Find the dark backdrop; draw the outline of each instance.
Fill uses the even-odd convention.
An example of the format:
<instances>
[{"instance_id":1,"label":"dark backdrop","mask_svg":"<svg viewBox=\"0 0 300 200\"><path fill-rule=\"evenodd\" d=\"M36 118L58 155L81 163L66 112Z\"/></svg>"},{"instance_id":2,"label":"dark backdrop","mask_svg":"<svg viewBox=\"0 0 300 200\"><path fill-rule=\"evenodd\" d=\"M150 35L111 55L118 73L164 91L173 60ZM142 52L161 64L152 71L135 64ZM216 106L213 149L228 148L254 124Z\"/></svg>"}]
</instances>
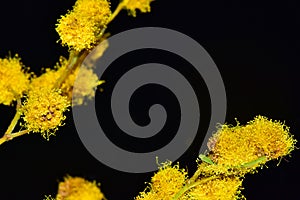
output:
<instances>
[{"instance_id":1,"label":"dark backdrop","mask_svg":"<svg viewBox=\"0 0 300 200\"><path fill-rule=\"evenodd\" d=\"M201 44L209 53L219 68L225 84L227 96L227 112L226 121L234 124L236 117L243 124L259 114L275 119L285 121L287 125L291 127L290 131L299 139L300 107L299 82L299 62L298 55L300 48L299 32L300 18L299 12L300 6L294 1L284 1L268 3L256 3L249 1L242 3L236 0L208 1L174 1L158 0L152 3L152 12L148 14L138 14L137 18L128 17L124 10L108 27L112 35L135 27L152 26L164 27L179 31L191 37ZM53 138L48 142L38 134L27 135L6 143L0 147L0 199L8 200L21 199L39 200L46 194L55 194L57 189L57 183L65 175L82 176L90 180L94 179L101 182L101 189L109 200L131 199L144 189L144 182L149 181L153 173L139 174L132 174L119 172L103 165L91 156L82 144L77 134L72 120L71 113L68 113L67 125L61 128ZM61 55L67 55L67 48L62 48L57 42L58 36L54 29L57 18L66 12L75 2L71 0L48 0L42 1L29 0L25 1L1 1L0 6L0 47L0 56L5 57L10 51L12 55L18 53L22 59L23 63L39 74L41 67L52 67ZM275 167L276 163L271 163L269 169L262 170L257 174L248 176L244 183L244 193L248 199L284 199L297 198L299 185L299 150L296 150L287 161L283 160L279 167ZM191 173L195 168L196 151L201 145L201 141L195 141L192 146L179 160L182 167L188 168ZM14 113L13 108L1 106L0 131L4 132ZM162 63L168 63L168 54L160 57ZM109 93L104 87L104 93L96 96L100 99ZM139 52L139 62L143 61L143 53ZM113 73L107 75L107 79L114 79ZM116 6L117 1L112 1L112 8Z\"/></svg>"}]
</instances>

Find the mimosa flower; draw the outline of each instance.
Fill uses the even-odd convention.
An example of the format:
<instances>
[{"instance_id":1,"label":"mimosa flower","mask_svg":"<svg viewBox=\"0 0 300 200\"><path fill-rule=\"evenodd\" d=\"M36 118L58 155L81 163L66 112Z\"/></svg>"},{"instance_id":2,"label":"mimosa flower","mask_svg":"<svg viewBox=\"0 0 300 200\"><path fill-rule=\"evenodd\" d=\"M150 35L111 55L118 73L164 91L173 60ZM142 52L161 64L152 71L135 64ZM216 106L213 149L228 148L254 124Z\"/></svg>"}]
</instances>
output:
<instances>
[{"instance_id":1,"label":"mimosa flower","mask_svg":"<svg viewBox=\"0 0 300 200\"><path fill-rule=\"evenodd\" d=\"M237 124L238 126L222 125L213 137L211 141L214 141L214 145L211 145L211 149L210 156L214 163L220 166L207 166L210 168L221 169L220 165L223 165L223 169L226 167L240 168L240 169L244 168L249 170L254 169L273 159L277 159L287 155L295 148L296 141L289 132L289 127L278 121L273 121L262 116L258 116L244 126Z\"/></svg>"},{"instance_id":2,"label":"mimosa flower","mask_svg":"<svg viewBox=\"0 0 300 200\"><path fill-rule=\"evenodd\" d=\"M31 90L28 95L21 109L22 113L23 113L24 127L30 131L37 132L41 133L44 138L49 139L49 136L53 135L58 128L60 126L64 125L63 122L66 118L64 114L70 104L67 97L62 96L60 90L48 89L45 88L41 89L37 88L36 90Z\"/></svg>"},{"instance_id":3,"label":"mimosa flower","mask_svg":"<svg viewBox=\"0 0 300 200\"><path fill-rule=\"evenodd\" d=\"M100 200L104 199L104 195L103 194L100 190L99 186L100 185L95 182L90 182L82 178L78 177L66 177L63 182L59 183L58 193L56 197L56 200Z\"/></svg>"},{"instance_id":4,"label":"mimosa flower","mask_svg":"<svg viewBox=\"0 0 300 200\"><path fill-rule=\"evenodd\" d=\"M72 11L67 14L59 19L56 29L60 37L62 44L69 46L69 48L79 51L86 49L90 49L98 42L101 31L105 29L111 15L110 4L107 0L77 0L74 6Z\"/></svg>"},{"instance_id":5,"label":"mimosa flower","mask_svg":"<svg viewBox=\"0 0 300 200\"><path fill-rule=\"evenodd\" d=\"M9 105L14 101L23 96L24 92L28 90L29 84L29 80L30 74L26 73L22 64L20 61L20 57L19 59L17 55L13 58L10 58L0 59L0 104Z\"/></svg>"},{"instance_id":6,"label":"mimosa flower","mask_svg":"<svg viewBox=\"0 0 300 200\"><path fill-rule=\"evenodd\" d=\"M126 10L127 9L129 13L129 14L135 17L136 15L136 10L138 10L143 13L150 12L151 10L150 3L154 0L123 0L123 2Z\"/></svg>"},{"instance_id":7,"label":"mimosa flower","mask_svg":"<svg viewBox=\"0 0 300 200\"><path fill-rule=\"evenodd\" d=\"M171 162L166 162L160 167L158 172L151 178L151 182L148 188L143 192L141 192L139 196L134 199L137 200L154 200L156 199L171 200L176 194L183 186L187 178L187 173L184 169L180 169L178 164L173 166L171 166Z\"/></svg>"}]
</instances>

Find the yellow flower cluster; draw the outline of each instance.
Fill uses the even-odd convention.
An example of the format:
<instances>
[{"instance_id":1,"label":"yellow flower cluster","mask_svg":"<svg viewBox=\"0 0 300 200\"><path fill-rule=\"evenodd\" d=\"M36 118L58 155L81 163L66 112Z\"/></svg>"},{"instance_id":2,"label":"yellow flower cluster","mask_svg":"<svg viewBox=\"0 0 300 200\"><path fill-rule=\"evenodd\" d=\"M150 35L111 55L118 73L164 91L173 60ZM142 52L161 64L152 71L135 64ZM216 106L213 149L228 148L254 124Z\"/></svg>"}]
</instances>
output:
<instances>
[{"instance_id":1,"label":"yellow flower cluster","mask_svg":"<svg viewBox=\"0 0 300 200\"><path fill-rule=\"evenodd\" d=\"M63 83L62 89L67 89L64 91L69 91L68 96L73 98L72 99L72 106L81 105L84 103L85 98L91 99L94 98L95 94L95 89L100 85L106 81L100 80L99 81L98 76L94 73L92 69L89 69L85 67L80 67L82 68L77 68L73 74L71 74L64 84ZM73 86L76 86L71 88L66 88L67 86L72 85L74 84L75 78L77 83Z\"/></svg>"},{"instance_id":2,"label":"yellow flower cluster","mask_svg":"<svg viewBox=\"0 0 300 200\"><path fill-rule=\"evenodd\" d=\"M48 140L50 136L54 134L58 127L63 125L63 121L65 118L64 113L67 109L70 104L67 97L62 96L60 90L48 89L44 88L42 89L38 88L29 92L25 101L22 106L21 110L23 114L23 119L25 123L24 126L26 129L32 132L38 132L42 134L42 136Z\"/></svg>"},{"instance_id":3,"label":"yellow flower cluster","mask_svg":"<svg viewBox=\"0 0 300 200\"><path fill-rule=\"evenodd\" d=\"M97 75L94 73L93 69L87 68L83 66L83 67L77 69L72 72L62 84L60 88L63 96L67 96L69 101L71 101L73 96L72 106L81 105L84 103L85 98L92 99L95 95L95 89L101 84L105 82L103 80L99 80ZM56 65L54 69L47 68L43 74L39 77L34 78L31 82L30 86L31 90L35 90L37 88L52 88L60 77L65 72L68 62L65 58L61 57L60 62ZM76 79L77 83L74 89L73 86Z\"/></svg>"},{"instance_id":4,"label":"yellow flower cluster","mask_svg":"<svg viewBox=\"0 0 300 200\"><path fill-rule=\"evenodd\" d=\"M67 14L59 19L56 29L60 37L62 44L68 46L76 51L80 51L84 49L90 49L98 42L101 31L105 29L111 15L110 4L107 0L77 0L74 6L72 11Z\"/></svg>"},{"instance_id":5,"label":"yellow flower cluster","mask_svg":"<svg viewBox=\"0 0 300 200\"><path fill-rule=\"evenodd\" d=\"M97 64L97 62L103 55L106 50L109 46L109 43L107 39L108 38L110 34L106 34L102 36L99 46L98 44L87 57L84 62L87 68L96 68Z\"/></svg>"},{"instance_id":6,"label":"yellow flower cluster","mask_svg":"<svg viewBox=\"0 0 300 200\"><path fill-rule=\"evenodd\" d=\"M278 121L273 121L262 116L258 116L244 126L237 124L238 126L222 125L210 140L208 144L210 151L209 156L216 165L211 165L204 162L199 163L198 168L202 175L208 176L216 174L237 174L242 175L249 172L253 173L256 172L256 168L263 166L267 161L280 158L289 154L295 147L296 141L289 132L289 127Z\"/></svg>"},{"instance_id":7,"label":"yellow flower cluster","mask_svg":"<svg viewBox=\"0 0 300 200\"><path fill-rule=\"evenodd\" d=\"M135 17L136 15L136 10L140 10L143 13L150 12L151 10L150 3L154 0L123 0L123 2L126 10L127 9L129 13L129 14Z\"/></svg>"},{"instance_id":8,"label":"yellow flower cluster","mask_svg":"<svg viewBox=\"0 0 300 200\"><path fill-rule=\"evenodd\" d=\"M208 147L210 151L206 159L198 163L198 168L192 178L188 179L185 172L179 169L178 165L172 168L168 162L152 177L150 186L134 200L154 200L158 199L163 200L223 200L246 199L241 193L242 182L246 173L255 173L257 167L263 166L267 161L280 158L289 154L295 147L296 141L289 132L289 128L280 122L270 120L262 116L258 116L244 126L239 125L235 126L225 125L221 125L216 133L210 139L208 143Z\"/></svg>"},{"instance_id":9,"label":"yellow flower cluster","mask_svg":"<svg viewBox=\"0 0 300 200\"><path fill-rule=\"evenodd\" d=\"M10 58L0 59L0 92L1 90L0 97L0 104L9 105L14 101L23 96L24 92L26 92L28 88L29 84L29 79L30 75L24 71L22 63L20 61L20 57L19 59L17 55L13 58Z\"/></svg>"},{"instance_id":10,"label":"yellow flower cluster","mask_svg":"<svg viewBox=\"0 0 300 200\"><path fill-rule=\"evenodd\" d=\"M214 179L202 184L200 184L193 188L186 194L186 198L189 200L229 200L242 199L244 198L242 194L241 195L241 190L242 180L236 177L230 178L231 177L226 177L224 178L218 178Z\"/></svg>"},{"instance_id":11,"label":"yellow flower cluster","mask_svg":"<svg viewBox=\"0 0 300 200\"><path fill-rule=\"evenodd\" d=\"M210 150L214 156L212 158L215 163L220 164L231 166L240 166L244 164L258 159L263 156L267 158L265 161L278 158L286 155L290 153L294 148L296 140L292 138L291 134L289 132L289 128L284 125L283 123L276 121L269 120L265 117L261 116L257 116L255 119L247 123L247 125L243 126L238 125L234 127L227 125L223 125L217 132L213 137L216 141L214 147Z\"/></svg>"},{"instance_id":12,"label":"yellow flower cluster","mask_svg":"<svg viewBox=\"0 0 300 200\"><path fill-rule=\"evenodd\" d=\"M171 162L166 162L160 167L158 172L152 177L150 185L145 191L140 193L135 199L136 200L172 200L172 199L176 194L183 186L184 185L187 178L187 173L184 169L180 169L178 164L173 166L171 166Z\"/></svg>"},{"instance_id":13,"label":"yellow flower cluster","mask_svg":"<svg viewBox=\"0 0 300 200\"><path fill-rule=\"evenodd\" d=\"M100 185L95 182L90 182L80 177L66 177L63 182L59 183L58 193L56 197L56 200L100 200L105 199L103 193L100 191L99 186Z\"/></svg>"}]
</instances>

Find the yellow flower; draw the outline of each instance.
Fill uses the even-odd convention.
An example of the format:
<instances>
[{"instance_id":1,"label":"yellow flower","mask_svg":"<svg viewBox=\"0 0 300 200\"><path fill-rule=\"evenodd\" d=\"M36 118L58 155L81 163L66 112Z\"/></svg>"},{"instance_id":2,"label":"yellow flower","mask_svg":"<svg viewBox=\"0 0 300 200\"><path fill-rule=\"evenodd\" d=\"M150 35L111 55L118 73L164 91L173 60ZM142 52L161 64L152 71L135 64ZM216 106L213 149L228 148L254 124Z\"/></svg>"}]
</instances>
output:
<instances>
[{"instance_id":1,"label":"yellow flower","mask_svg":"<svg viewBox=\"0 0 300 200\"><path fill-rule=\"evenodd\" d=\"M138 197L135 198L135 200L154 200L158 199L163 200L172 200L172 199L175 195L183 186L184 185L187 178L187 173L184 169L180 169L178 164L173 166L171 166L171 162L165 162L159 169L159 170L151 179L150 187L146 188L146 190L145 191L140 193Z\"/></svg>"},{"instance_id":2,"label":"yellow flower","mask_svg":"<svg viewBox=\"0 0 300 200\"><path fill-rule=\"evenodd\" d=\"M67 97L70 102L73 96L72 106L81 105L83 104L85 99L90 99L94 98L95 94L95 89L101 84L105 82L103 80L99 80L97 75L94 73L93 69L82 66L81 68L77 68L73 71L70 74L62 84L60 88L63 96ZM59 63L57 63L54 69L47 68L44 73L40 76L32 79L30 86L30 90L35 90L39 87L42 91L44 87L45 89L53 88L56 82L65 71L67 66L68 62L65 58L61 57ZM76 79L78 83L75 88L73 86Z\"/></svg>"},{"instance_id":3,"label":"yellow flower","mask_svg":"<svg viewBox=\"0 0 300 200\"><path fill-rule=\"evenodd\" d=\"M197 171L199 172L199 176L204 177L209 177L215 175L227 175L225 176L232 175L243 175L250 170L246 169L248 168L244 169L235 170L231 167L223 164L212 165L205 162L198 162L198 166Z\"/></svg>"},{"instance_id":4,"label":"yellow flower","mask_svg":"<svg viewBox=\"0 0 300 200\"><path fill-rule=\"evenodd\" d=\"M150 3L154 0L123 0L123 2L126 10L127 9L129 13L129 14L135 17L136 15L136 10L141 10L139 11L143 13L150 12L151 10Z\"/></svg>"},{"instance_id":5,"label":"yellow flower","mask_svg":"<svg viewBox=\"0 0 300 200\"><path fill-rule=\"evenodd\" d=\"M65 118L64 113L67 109L70 104L66 97L62 96L60 90L56 90L47 88L42 89L38 88L29 92L25 101L22 106L21 110L23 114L23 119L25 123L24 125L27 130L34 132L40 132L44 138L49 139L49 136L53 135L58 128L58 127L63 125L63 121Z\"/></svg>"},{"instance_id":6,"label":"yellow flower","mask_svg":"<svg viewBox=\"0 0 300 200\"><path fill-rule=\"evenodd\" d=\"M226 177L224 178L217 178L209 181L202 184L200 184L190 190L186 195L188 200L227 200L244 199L244 198L241 194L240 188L241 189L242 180L236 177Z\"/></svg>"},{"instance_id":7,"label":"yellow flower","mask_svg":"<svg viewBox=\"0 0 300 200\"><path fill-rule=\"evenodd\" d=\"M30 90L35 90L39 88L40 89L47 88L49 89L53 88L56 82L63 73L64 73L68 63L67 59L63 57L60 57L59 61L54 68L55 69L46 68L44 72L43 72L41 76L32 78L30 85Z\"/></svg>"},{"instance_id":8,"label":"yellow flower","mask_svg":"<svg viewBox=\"0 0 300 200\"><path fill-rule=\"evenodd\" d=\"M63 182L59 183L58 193L56 197L56 200L100 200L104 199L104 195L103 194L100 190L98 186L100 185L95 182L90 182L82 178L78 177L66 177Z\"/></svg>"},{"instance_id":9,"label":"yellow flower","mask_svg":"<svg viewBox=\"0 0 300 200\"><path fill-rule=\"evenodd\" d=\"M61 17L58 21L56 29L60 37L62 44L66 45L75 50L80 51L84 49L90 49L100 40L99 35L106 27L108 22L111 15L110 4L107 0L77 0L74 6L72 11Z\"/></svg>"},{"instance_id":10,"label":"yellow flower","mask_svg":"<svg viewBox=\"0 0 300 200\"><path fill-rule=\"evenodd\" d=\"M13 58L10 58L0 59L0 104L9 105L11 105L12 101L14 101L22 97L24 92L28 89L29 83L29 74L25 73L22 63L20 61L20 57L19 59L17 55Z\"/></svg>"},{"instance_id":11,"label":"yellow flower","mask_svg":"<svg viewBox=\"0 0 300 200\"><path fill-rule=\"evenodd\" d=\"M63 91L68 91L68 97L73 98L72 101L72 106L81 105L84 103L85 98L90 99L94 98L95 94L95 89L100 85L104 83L106 81L100 80L99 80L97 75L94 73L92 69L89 69L83 66L83 67L76 69L74 73L70 75L68 79L66 81L62 86ZM68 86L72 85L72 87L76 78L76 83L75 87L68 88Z\"/></svg>"},{"instance_id":12,"label":"yellow flower","mask_svg":"<svg viewBox=\"0 0 300 200\"><path fill-rule=\"evenodd\" d=\"M255 162L249 167L253 169L272 159L277 159L290 153L294 148L296 141L289 132L289 128L282 123L281 122L269 120L266 117L258 116L244 126L238 124L234 127L229 125L222 125L213 137L215 144L211 148L211 159L219 165L235 167L242 166L264 157L267 159Z\"/></svg>"}]
</instances>

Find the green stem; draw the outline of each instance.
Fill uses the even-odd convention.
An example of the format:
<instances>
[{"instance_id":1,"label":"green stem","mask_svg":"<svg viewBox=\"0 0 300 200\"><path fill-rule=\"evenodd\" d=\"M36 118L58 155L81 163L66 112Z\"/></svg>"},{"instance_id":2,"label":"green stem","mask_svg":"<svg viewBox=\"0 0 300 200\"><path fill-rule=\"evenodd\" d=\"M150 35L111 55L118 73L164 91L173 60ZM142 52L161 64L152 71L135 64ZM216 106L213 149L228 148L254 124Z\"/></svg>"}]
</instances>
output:
<instances>
[{"instance_id":1,"label":"green stem","mask_svg":"<svg viewBox=\"0 0 300 200\"><path fill-rule=\"evenodd\" d=\"M109 23L114 19L125 6L127 2L127 0L123 0L123 1L119 3L117 7L114 11L110 17L109 21L107 22Z\"/></svg>"},{"instance_id":2,"label":"green stem","mask_svg":"<svg viewBox=\"0 0 300 200\"><path fill-rule=\"evenodd\" d=\"M12 140L14 138L24 135L29 133L29 131L27 130L22 130L24 131L20 131L15 133L6 134L1 138L0 139L0 145L7 141Z\"/></svg>"},{"instance_id":3,"label":"green stem","mask_svg":"<svg viewBox=\"0 0 300 200\"><path fill-rule=\"evenodd\" d=\"M195 182L196 180L199 176L201 172L201 170L197 169L193 176L189 179L191 183Z\"/></svg>"},{"instance_id":4,"label":"green stem","mask_svg":"<svg viewBox=\"0 0 300 200\"><path fill-rule=\"evenodd\" d=\"M21 114L19 110L19 109L21 106L21 100L19 99L17 100L16 113L14 117L9 126L4 135L8 135L11 134L18 122L20 118Z\"/></svg>"}]
</instances>

